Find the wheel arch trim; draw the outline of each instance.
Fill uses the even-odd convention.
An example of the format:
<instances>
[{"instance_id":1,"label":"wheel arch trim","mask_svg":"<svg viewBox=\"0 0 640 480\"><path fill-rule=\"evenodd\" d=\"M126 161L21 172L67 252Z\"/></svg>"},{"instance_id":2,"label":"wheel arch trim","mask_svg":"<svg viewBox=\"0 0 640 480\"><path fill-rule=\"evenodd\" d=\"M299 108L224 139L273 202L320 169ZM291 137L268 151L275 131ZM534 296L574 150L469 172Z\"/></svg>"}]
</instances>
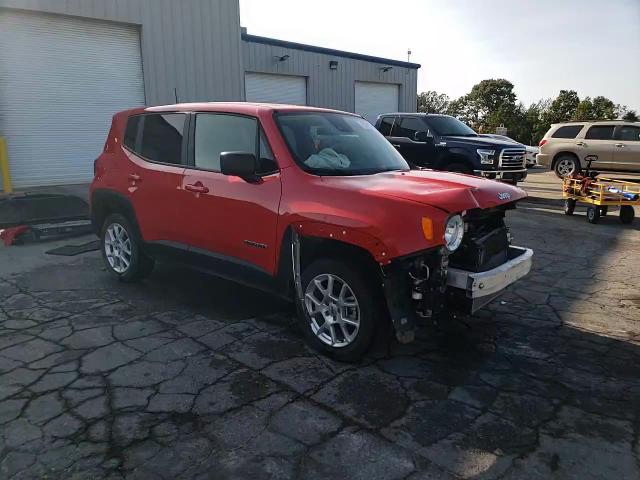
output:
<instances>
[{"instance_id":1,"label":"wheel arch trim","mask_svg":"<svg viewBox=\"0 0 640 480\"><path fill-rule=\"evenodd\" d=\"M138 235L142 238L134 207L129 198L118 192L107 189L97 189L92 192L91 199L91 221L94 232L99 236L104 222L104 221L110 213L119 213L124 215L130 220Z\"/></svg>"}]
</instances>

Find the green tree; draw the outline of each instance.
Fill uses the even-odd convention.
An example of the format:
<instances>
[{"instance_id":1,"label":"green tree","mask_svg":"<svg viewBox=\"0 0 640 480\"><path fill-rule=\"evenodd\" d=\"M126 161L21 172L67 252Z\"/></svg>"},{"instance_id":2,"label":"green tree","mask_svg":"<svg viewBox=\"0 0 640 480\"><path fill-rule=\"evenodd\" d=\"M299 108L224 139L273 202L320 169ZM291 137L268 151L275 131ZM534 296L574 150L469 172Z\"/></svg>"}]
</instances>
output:
<instances>
[{"instance_id":1,"label":"green tree","mask_svg":"<svg viewBox=\"0 0 640 480\"><path fill-rule=\"evenodd\" d=\"M594 107L593 103L590 98L591 97L587 97L580 101L576 109L576 112L574 116L574 120L592 120L596 118L594 111Z\"/></svg>"},{"instance_id":2,"label":"green tree","mask_svg":"<svg viewBox=\"0 0 640 480\"><path fill-rule=\"evenodd\" d=\"M505 112L513 110L517 97L513 90L515 85L504 79L489 79L484 80L473 86L471 91L468 95L471 102L475 104L480 118L493 114L501 110Z\"/></svg>"},{"instance_id":3,"label":"green tree","mask_svg":"<svg viewBox=\"0 0 640 480\"><path fill-rule=\"evenodd\" d=\"M513 84L506 79L488 79L480 82L472 87L471 91L466 95L449 103L448 114L455 116L476 130L486 133L495 131L496 127L503 125L513 125L514 120L520 116L519 108L516 103L517 97L513 90Z\"/></svg>"},{"instance_id":4,"label":"green tree","mask_svg":"<svg viewBox=\"0 0 640 480\"><path fill-rule=\"evenodd\" d=\"M625 121L632 122L636 122L640 121L640 119L637 114L634 110L628 110L624 109L626 110L624 114L622 115L622 119Z\"/></svg>"},{"instance_id":5,"label":"green tree","mask_svg":"<svg viewBox=\"0 0 640 480\"><path fill-rule=\"evenodd\" d=\"M474 104L469 100L469 95L466 95L450 102L447 110L447 114L455 117L477 130L479 126L479 121L478 112Z\"/></svg>"},{"instance_id":6,"label":"green tree","mask_svg":"<svg viewBox=\"0 0 640 480\"><path fill-rule=\"evenodd\" d=\"M449 97L445 94L440 94L435 91L429 91L418 94L417 101L417 111L423 113L430 113L443 114L447 112L450 102Z\"/></svg>"},{"instance_id":7,"label":"green tree","mask_svg":"<svg viewBox=\"0 0 640 480\"><path fill-rule=\"evenodd\" d=\"M565 122L575 118L577 109L580 101L576 91L570 90L560 90L559 94L551 103L544 116L544 121L549 125L553 123Z\"/></svg>"},{"instance_id":8,"label":"green tree","mask_svg":"<svg viewBox=\"0 0 640 480\"><path fill-rule=\"evenodd\" d=\"M549 124L545 120L548 111L552 102L551 99L544 99L530 105L526 112L526 118L531 129L529 133L530 138L528 144L533 145L537 145L549 128Z\"/></svg>"},{"instance_id":9,"label":"green tree","mask_svg":"<svg viewBox=\"0 0 640 480\"><path fill-rule=\"evenodd\" d=\"M593 106L593 118L602 120L603 119L611 120L617 118L618 114L616 105L609 99L605 97L601 96L597 96L592 100Z\"/></svg>"}]
</instances>

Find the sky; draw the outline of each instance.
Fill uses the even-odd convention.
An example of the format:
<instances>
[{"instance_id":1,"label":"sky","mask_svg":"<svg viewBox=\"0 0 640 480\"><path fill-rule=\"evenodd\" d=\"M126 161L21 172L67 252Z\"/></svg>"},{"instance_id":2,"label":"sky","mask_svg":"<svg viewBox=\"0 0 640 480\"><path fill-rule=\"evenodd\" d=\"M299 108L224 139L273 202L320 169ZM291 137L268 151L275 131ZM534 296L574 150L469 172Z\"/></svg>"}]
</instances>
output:
<instances>
[{"instance_id":1,"label":"sky","mask_svg":"<svg viewBox=\"0 0 640 480\"><path fill-rule=\"evenodd\" d=\"M468 92L475 83L488 78L505 78L513 83L519 100L527 105L540 99L556 97L560 89L574 89L580 97L603 95L640 113L640 0L313 0L240 0L241 25L248 28L248 33L302 43L401 60L407 60L407 49L412 49L410 61L423 65L418 73L418 92L434 90L456 98Z\"/></svg>"}]
</instances>

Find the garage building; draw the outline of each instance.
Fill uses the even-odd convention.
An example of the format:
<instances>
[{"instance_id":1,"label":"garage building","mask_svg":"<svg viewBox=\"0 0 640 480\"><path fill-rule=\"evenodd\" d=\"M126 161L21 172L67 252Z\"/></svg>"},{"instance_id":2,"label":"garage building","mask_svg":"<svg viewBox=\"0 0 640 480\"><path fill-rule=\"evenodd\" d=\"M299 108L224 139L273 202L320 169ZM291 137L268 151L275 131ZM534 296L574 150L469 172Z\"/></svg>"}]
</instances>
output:
<instances>
[{"instance_id":1,"label":"garage building","mask_svg":"<svg viewBox=\"0 0 640 480\"><path fill-rule=\"evenodd\" d=\"M372 122L379 113L391 111L416 111L417 70L421 65L249 35L240 28L239 0L0 0L0 135L7 140L11 175L15 188L49 185L83 183L91 180L93 161L102 149L113 113L134 106L194 101L254 101L311 105L357 112Z\"/></svg>"}]
</instances>

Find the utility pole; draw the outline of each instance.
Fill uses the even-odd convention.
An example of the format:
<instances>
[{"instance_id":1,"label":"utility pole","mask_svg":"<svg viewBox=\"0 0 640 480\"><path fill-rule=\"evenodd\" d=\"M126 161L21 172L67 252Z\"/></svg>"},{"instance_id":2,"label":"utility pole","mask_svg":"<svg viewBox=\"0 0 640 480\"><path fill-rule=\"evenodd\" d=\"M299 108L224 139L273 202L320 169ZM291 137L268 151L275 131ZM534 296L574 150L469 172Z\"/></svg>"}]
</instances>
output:
<instances>
[{"instance_id":1,"label":"utility pole","mask_svg":"<svg viewBox=\"0 0 640 480\"><path fill-rule=\"evenodd\" d=\"M410 47L407 51L407 61L410 62L410 57L412 53Z\"/></svg>"}]
</instances>

